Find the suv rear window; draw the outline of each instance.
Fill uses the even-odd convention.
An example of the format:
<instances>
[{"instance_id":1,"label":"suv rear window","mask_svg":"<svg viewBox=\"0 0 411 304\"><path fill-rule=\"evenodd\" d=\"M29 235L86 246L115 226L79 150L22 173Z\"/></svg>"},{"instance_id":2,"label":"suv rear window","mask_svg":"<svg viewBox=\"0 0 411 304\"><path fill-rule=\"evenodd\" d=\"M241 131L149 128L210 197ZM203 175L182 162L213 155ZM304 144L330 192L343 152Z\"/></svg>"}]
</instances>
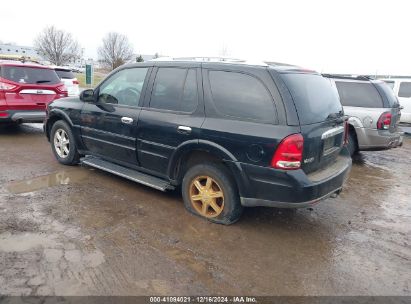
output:
<instances>
[{"instance_id":1,"label":"suv rear window","mask_svg":"<svg viewBox=\"0 0 411 304\"><path fill-rule=\"evenodd\" d=\"M340 81L336 81L336 85L339 93L342 105L347 106L359 107L374 108L383 108L383 102L381 97L377 90L371 82L356 82Z\"/></svg>"},{"instance_id":2,"label":"suv rear window","mask_svg":"<svg viewBox=\"0 0 411 304\"><path fill-rule=\"evenodd\" d=\"M32 67L12 66L3 66L1 70L1 76L6 79L15 82L19 83L32 84L57 84L61 82L55 71L51 69L37 68Z\"/></svg>"},{"instance_id":3,"label":"suv rear window","mask_svg":"<svg viewBox=\"0 0 411 304\"><path fill-rule=\"evenodd\" d=\"M400 97L408 98L411 97L411 82L401 82L400 85L398 95Z\"/></svg>"},{"instance_id":4,"label":"suv rear window","mask_svg":"<svg viewBox=\"0 0 411 304\"><path fill-rule=\"evenodd\" d=\"M60 79L74 79L75 77L74 73L70 70L59 69L55 69L56 72Z\"/></svg>"},{"instance_id":5,"label":"suv rear window","mask_svg":"<svg viewBox=\"0 0 411 304\"><path fill-rule=\"evenodd\" d=\"M385 82L377 82L373 84L376 85L379 89L380 93L384 95L389 103L385 106L390 108L393 107L398 106L398 100L393 91Z\"/></svg>"},{"instance_id":6,"label":"suv rear window","mask_svg":"<svg viewBox=\"0 0 411 304\"><path fill-rule=\"evenodd\" d=\"M331 80L315 74L281 74L282 78L289 89L294 101L298 114L300 124L310 124L325 121L330 114L340 113L342 110L337 91Z\"/></svg>"}]
</instances>

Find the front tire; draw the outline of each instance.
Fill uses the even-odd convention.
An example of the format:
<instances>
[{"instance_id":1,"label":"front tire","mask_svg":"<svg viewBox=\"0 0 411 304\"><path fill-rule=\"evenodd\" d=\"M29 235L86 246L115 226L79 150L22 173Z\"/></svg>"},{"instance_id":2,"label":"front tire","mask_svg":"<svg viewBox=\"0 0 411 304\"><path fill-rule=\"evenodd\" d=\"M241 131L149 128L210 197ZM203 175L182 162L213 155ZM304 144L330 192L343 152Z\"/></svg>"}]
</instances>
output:
<instances>
[{"instance_id":1,"label":"front tire","mask_svg":"<svg viewBox=\"0 0 411 304\"><path fill-rule=\"evenodd\" d=\"M72 131L69 125L65 121L59 120L53 124L50 135L50 141L53 152L56 158L61 164L68 165L74 165L78 163L80 156L78 152L74 136Z\"/></svg>"},{"instance_id":2,"label":"front tire","mask_svg":"<svg viewBox=\"0 0 411 304\"><path fill-rule=\"evenodd\" d=\"M199 164L192 167L187 171L183 179L182 188L182 193L185 206L187 210L196 215L205 218L210 221L215 223L227 225L234 223L239 219L242 213L243 209L241 205L237 188L227 169L221 165L210 163Z\"/></svg>"}]
</instances>

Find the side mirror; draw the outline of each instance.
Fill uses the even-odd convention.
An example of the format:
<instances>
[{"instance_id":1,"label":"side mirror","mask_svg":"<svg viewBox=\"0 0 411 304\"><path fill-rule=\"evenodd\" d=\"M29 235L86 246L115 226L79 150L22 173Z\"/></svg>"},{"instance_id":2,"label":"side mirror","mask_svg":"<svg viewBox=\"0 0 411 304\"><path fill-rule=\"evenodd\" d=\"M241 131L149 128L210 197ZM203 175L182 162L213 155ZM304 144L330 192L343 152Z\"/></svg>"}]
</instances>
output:
<instances>
[{"instance_id":1,"label":"side mirror","mask_svg":"<svg viewBox=\"0 0 411 304\"><path fill-rule=\"evenodd\" d=\"M94 90L92 89L87 89L83 91L82 91L80 95L80 100L84 102L88 102L92 103L95 102L94 94Z\"/></svg>"}]
</instances>

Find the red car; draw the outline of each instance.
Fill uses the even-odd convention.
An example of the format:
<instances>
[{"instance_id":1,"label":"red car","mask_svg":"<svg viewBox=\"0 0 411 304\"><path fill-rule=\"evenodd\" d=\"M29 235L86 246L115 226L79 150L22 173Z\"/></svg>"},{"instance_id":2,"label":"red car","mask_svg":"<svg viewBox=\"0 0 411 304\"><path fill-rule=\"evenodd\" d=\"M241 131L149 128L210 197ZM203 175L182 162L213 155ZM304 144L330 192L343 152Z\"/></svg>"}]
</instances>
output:
<instances>
[{"instance_id":1,"label":"red car","mask_svg":"<svg viewBox=\"0 0 411 304\"><path fill-rule=\"evenodd\" d=\"M56 99L67 97L68 93L66 88L54 70L45 66L32 63L24 63L17 61L0 61L0 122L14 122L18 123L27 122L43 122L46 115L46 109L48 104Z\"/></svg>"}]
</instances>

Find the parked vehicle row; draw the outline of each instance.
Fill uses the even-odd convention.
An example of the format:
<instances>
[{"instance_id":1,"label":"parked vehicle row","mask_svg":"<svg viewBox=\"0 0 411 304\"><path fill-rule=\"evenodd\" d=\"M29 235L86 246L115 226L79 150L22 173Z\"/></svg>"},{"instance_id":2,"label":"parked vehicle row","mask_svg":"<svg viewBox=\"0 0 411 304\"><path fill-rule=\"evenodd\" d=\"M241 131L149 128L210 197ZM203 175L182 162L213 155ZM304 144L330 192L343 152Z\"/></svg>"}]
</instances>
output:
<instances>
[{"instance_id":1,"label":"parked vehicle row","mask_svg":"<svg viewBox=\"0 0 411 304\"><path fill-rule=\"evenodd\" d=\"M42 65L31 63L22 63L18 61L0 61L0 122L43 122L45 118L47 105L54 100L68 96L67 89L53 69Z\"/></svg>"},{"instance_id":2,"label":"parked vehicle row","mask_svg":"<svg viewBox=\"0 0 411 304\"><path fill-rule=\"evenodd\" d=\"M81 162L163 191L181 187L185 206L191 212L216 223L230 224L238 220L244 207L261 206L296 208L310 206L326 198L339 194L351 168L351 156L358 151L394 148L402 144L402 133L398 126L401 119L401 107L394 93L405 97L404 83L393 83L394 91L383 81L360 76L352 77L316 73L293 66L279 66L224 59L219 61L186 57L182 59L163 59L145 63L125 65L115 70L93 90L85 90L79 95L79 84L71 70L63 67L48 67L36 64L11 61L0 61L0 121L23 122L44 122L44 129L55 156L60 163L70 166Z\"/></svg>"},{"instance_id":3,"label":"parked vehicle row","mask_svg":"<svg viewBox=\"0 0 411 304\"><path fill-rule=\"evenodd\" d=\"M205 62L170 60L127 65L116 69L94 90L84 90L80 96L54 101L48 108L45 130L55 156L61 164L72 165L80 162L107 171L163 191L181 186L184 203L189 211L216 223L229 224L239 219L244 206L265 206L294 208L309 206L340 192L351 168L351 158L345 146L347 125L335 86L331 81L317 73L293 67L277 67L236 62Z\"/></svg>"},{"instance_id":4,"label":"parked vehicle row","mask_svg":"<svg viewBox=\"0 0 411 304\"><path fill-rule=\"evenodd\" d=\"M398 127L401 115L400 106L397 99L387 85L382 80L374 80L364 76L354 77L347 77L327 74L322 76L330 78L335 84L339 93L340 101L344 108L344 113L349 116L349 121L348 148L352 156L356 151L371 150L379 150L397 147L402 144L402 136Z\"/></svg>"},{"instance_id":5,"label":"parked vehicle row","mask_svg":"<svg viewBox=\"0 0 411 304\"><path fill-rule=\"evenodd\" d=\"M55 100L63 97L79 95L79 83L75 76L71 70L59 67L50 67L30 62L23 63L19 61L7 60L0 61L0 122L15 122L19 123L26 122L43 122L46 115L46 108L49 103Z\"/></svg>"}]
</instances>

